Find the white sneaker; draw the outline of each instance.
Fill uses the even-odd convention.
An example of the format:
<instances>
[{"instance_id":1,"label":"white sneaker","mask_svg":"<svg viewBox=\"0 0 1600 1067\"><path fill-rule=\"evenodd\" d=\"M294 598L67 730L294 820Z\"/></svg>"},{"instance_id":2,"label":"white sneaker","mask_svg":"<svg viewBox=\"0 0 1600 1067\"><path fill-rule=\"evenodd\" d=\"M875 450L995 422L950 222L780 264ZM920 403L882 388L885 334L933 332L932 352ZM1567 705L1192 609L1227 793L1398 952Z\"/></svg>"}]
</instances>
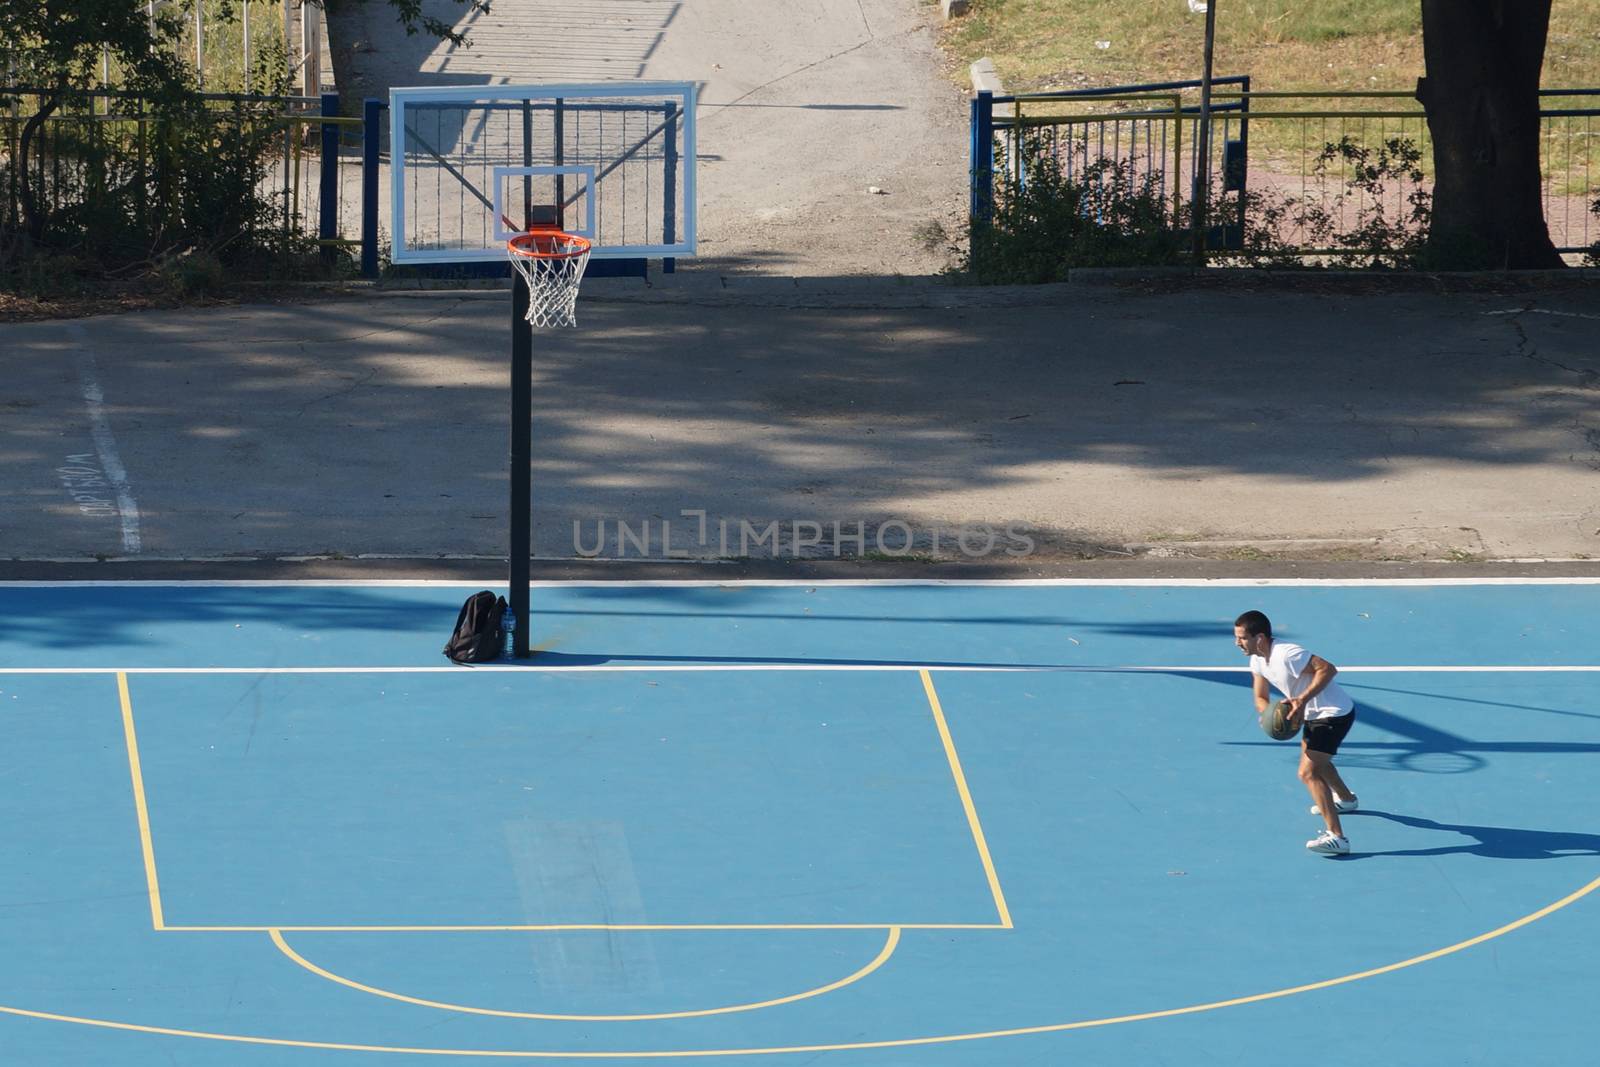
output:
<instances>
[{"instance_id":1,"label":"white sneaker","mask_svg":"<svg viewBox=\"0 0 1600 1067\"><path fill-rule=\"evenodd\" d=\"M1343 835L1337 835L1324 829L1315 837L1306 843L1307 850L1317 854L1333 856L1349 854L1350 850L1348 839Z\"/></svg>"},{"instance_id":2,"label":"white sneaker","mask_svg":"<svg viewBox=\"0 0 1600 1067\"><path fill-rule=\"evenodd\" d=\"M1342 798L1334 797L1336 812L1341 814L1353 812L1359 809L1359 802L1357 797ZM1311 815L1320 816L1322 813L1319 805L1314 804L1308 809Z\"/></svg>"}]
</instances>

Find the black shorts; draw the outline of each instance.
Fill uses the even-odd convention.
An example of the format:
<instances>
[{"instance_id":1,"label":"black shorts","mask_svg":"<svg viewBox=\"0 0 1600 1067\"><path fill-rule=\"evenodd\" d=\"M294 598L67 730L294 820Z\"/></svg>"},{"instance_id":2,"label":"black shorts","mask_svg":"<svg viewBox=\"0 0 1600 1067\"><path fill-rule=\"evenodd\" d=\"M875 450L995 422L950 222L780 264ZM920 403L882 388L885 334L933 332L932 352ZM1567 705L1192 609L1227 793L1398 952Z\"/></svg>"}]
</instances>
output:
<instances>
[{"instance_id":1,"label":"black shorts","mask_svg":"<svg viewBox=\"0 0 1600 1067\"><path fill-rule=\"evenodd\" d=\"M1336 754L1339 746L1349 732L1356 719L1355 708L1350 713L1336 717L1316 720L1308 720L1305 724L1303 733L1305 748L1309 751L1324 753L1330 756Z\"/></svg>"}]
</instances>

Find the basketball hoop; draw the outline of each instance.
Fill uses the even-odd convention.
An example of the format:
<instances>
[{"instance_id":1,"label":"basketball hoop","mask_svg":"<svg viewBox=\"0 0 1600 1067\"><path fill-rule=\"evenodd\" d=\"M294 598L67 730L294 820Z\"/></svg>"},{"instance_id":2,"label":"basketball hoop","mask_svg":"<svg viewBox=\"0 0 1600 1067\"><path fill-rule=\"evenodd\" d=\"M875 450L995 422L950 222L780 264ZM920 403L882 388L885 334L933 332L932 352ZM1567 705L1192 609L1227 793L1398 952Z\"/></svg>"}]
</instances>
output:
<instances>
[{"instance_id":1,"label":"basketball hoop","mask_svg":"<svg viewBox=\"0 0 1600 1067\"><path fill-rule=\"evenodd\" d=\"M528 284L529 302L526 319L533 327L576 326L575 307L581 281L591 250L591 242L586 238L553 229L535 229L507 240L508 259Z\"/></svg>"}]
</instances>

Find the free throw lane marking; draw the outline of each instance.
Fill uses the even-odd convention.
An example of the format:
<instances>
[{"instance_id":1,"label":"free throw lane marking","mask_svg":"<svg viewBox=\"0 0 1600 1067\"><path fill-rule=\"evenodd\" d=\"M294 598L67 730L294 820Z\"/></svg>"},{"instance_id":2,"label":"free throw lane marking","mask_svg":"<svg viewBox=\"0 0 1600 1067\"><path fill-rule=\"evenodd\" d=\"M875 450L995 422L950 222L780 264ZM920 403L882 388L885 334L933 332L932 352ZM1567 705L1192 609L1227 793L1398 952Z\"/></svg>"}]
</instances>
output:
<instances>
[{"instance_id":1,"label":"free throw lane marking","mask_svg":"<svg viewBox=\"0 0 1600 1067\"><path fill-rule=\"evenodd\" d=\"M117 681L125 740L129 762L131 781L134 798L153 926L157 931L165 928L148 811L126 672L117 672Z\"/></svg>"},{"instance_id":2,"label":"free throw lane marking","mask_svg":"<svg viewBox=\"0 0 1600 1067\"><path fill-rule=\"evenodd\" d=\"M921 680L934 717L953 777L981 860L1002 927L1012 929L1012 922L989 849L966 781L956 749L929 671L925 669L920 671Z\"/></svg>"},{"instance_id":3,"label":"free throw lane marking","mask_svg":"<svg viewBox=\"0 0 1600 1067\"><path fill-rule=\"evenodd\" d=\"M900 927L889 927L885 943L875 958L852 974L820 987L787 996L756 1002L715 1008L661 1013L592 1015L525 1012L474 1007L416 998L356 982L333 973L310 962L289 946L278 929L269 931L272 941L284 955L303 968L326 979L359 991L423 1007L471 1014L524 1019L568 1021L637 1021L688 1018L758 1010L819 996L850 985L877 970L892 956L900 938Z\"/></svg>"}]
</instances>

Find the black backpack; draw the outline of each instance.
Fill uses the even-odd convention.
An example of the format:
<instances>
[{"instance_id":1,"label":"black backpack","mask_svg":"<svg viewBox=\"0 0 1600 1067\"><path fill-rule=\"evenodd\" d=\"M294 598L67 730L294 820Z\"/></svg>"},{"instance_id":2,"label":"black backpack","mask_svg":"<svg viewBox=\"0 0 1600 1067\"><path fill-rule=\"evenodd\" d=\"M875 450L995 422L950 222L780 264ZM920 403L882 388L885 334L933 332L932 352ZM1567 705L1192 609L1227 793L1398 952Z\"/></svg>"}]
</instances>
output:
<instances>
[{"instance_id":1,"label":"black backpack","mask_svg":"<svg viewBox=\"0 0 1600 1067\"><path fill-rule=\"evenodd\" d=\"M500 656L503 641L502 618L507 606L505 598L486 590L474 594L467 599L460 610L453 634L444 647L443 653L457 663L491 662Z\"/></svg>"}]
</instances>

